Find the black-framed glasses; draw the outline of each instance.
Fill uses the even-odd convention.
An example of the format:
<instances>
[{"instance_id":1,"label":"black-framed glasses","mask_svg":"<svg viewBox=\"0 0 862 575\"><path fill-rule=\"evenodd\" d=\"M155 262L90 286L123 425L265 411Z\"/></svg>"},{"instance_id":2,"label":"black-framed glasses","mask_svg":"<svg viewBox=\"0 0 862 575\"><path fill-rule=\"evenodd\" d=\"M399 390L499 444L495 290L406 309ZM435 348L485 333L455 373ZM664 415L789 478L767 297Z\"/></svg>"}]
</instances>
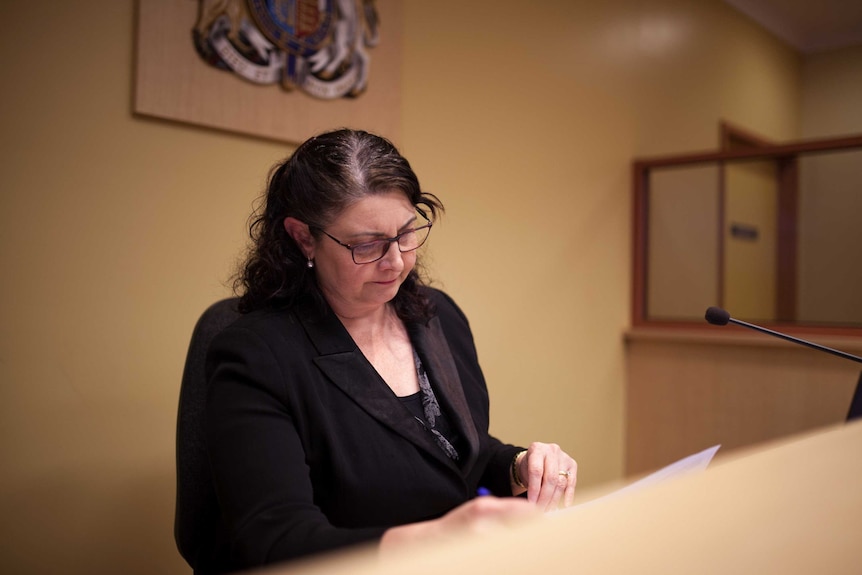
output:
<instances>
[{"instance_id":1,"label":"black-framed glasses","mask_svg":"<svg viewBox=\"0 0 862 575\"><path fill-rule=\"evenodd\" d=\"M425 215L419 214L428 222L421 226L407 230L393 237L355 244L347 244L334 237L321 228L316 228L335 242L351 251L352 258L355 264L368 264L382 259L388 251L391 243L397 243L400 252L404 253L416 250L423 245L429 236L433 221L429 220Z\"/></svg>"}]
</instances>

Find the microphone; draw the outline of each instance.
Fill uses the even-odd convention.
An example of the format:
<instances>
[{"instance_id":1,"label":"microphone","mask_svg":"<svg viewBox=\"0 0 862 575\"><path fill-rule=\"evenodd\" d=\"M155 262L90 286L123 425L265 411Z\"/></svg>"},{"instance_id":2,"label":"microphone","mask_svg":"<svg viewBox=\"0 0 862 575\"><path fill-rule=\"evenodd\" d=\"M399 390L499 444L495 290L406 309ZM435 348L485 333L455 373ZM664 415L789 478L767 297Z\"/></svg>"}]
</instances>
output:
<instances>
[{"instance_id":1,"label":"microphone","mask_svg":"<svg viewBox=\"0 0 862 575\"><path fill-rule=\"evenodd\" d=\"M795 343L832 354L843 358L862 363L862 358L848 353L788 335L746 322L732 318L727 311L719 307L712 306L707 309L705 315L705 319L711 324L721 326L732 323L758 331Z\"/></svg>"}]
</instances>

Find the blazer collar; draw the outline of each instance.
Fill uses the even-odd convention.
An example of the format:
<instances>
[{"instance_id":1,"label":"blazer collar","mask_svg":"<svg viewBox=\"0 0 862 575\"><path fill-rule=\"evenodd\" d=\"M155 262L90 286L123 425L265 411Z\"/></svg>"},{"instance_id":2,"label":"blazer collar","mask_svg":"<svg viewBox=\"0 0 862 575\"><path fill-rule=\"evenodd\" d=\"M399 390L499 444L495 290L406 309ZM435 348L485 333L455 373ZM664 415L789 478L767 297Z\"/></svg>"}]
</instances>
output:
<instances>
[{"instance_id":1,"label":"blazer collar","mask_svg":"<svg viewBox=\"0 0 862 575\"><path fill-rule=\"evenodd\" d=\"M478 453L479 437L455 362L438 317L433 317L427 325L417 324L408 324L408 332L432 384L441 406L445 411L450 423L464 439L464 444L467 449L467 453L459 453L461 467L468 471L475 464Z\"/></svg>"},{"instance_id":2,"label":"blazer collar","mask_svg":"<svg viewBox=\"0 0 862 575\"><path fill-rule=\"evenodd\" d=\"M319 354L313 361L327 378L374 418L448 466L468 472L476 462L479 440L455 363L438 318L433 317L427 325L408 324L408 330L413 344L422 361L436 394L452 425L465 441L467 453L459 453L459 463L449 459L436 443L431 433L421 428L404 405L399 400L358 348L341 322L330 309L322 312L311 306L298 306L297 317Z\"/></svg>"}]
</instances>

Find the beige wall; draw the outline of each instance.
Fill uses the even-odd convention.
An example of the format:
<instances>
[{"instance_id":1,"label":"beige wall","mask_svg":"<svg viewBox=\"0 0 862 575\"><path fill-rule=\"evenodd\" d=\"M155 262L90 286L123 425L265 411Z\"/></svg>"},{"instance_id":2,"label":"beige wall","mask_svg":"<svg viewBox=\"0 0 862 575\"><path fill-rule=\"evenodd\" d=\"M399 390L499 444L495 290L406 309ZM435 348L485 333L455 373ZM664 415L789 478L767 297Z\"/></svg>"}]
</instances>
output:
<instances>
[{"instance_id":1,"label":"beige wall","mask_svg":"<svg viewBox=\"0 0 862 575\"><path fill-rule=\"evenodd\" d=\"M725 211L726 223L722 235L724 243L724 297L722 305L737 317L760 321L775 319L776 312L778 219L777 215L778 195L775 164L771 162L746 162L725 165ZM730 232L734 225L750 226L758 232L756 239L737 238Z\"/></svg>"},{"instance_id":2,"label":"beige wall","mask_svg":"<svg viewBox=\"0 0 862 575\"><path fill-rule=\"evenodd\" d=\"M862 133L862 108L858 105L862 97L862 45L806 56L801 67L801 137L806 138L823 138Z\"/></svg>"},{"instance_id":3,"label":"beige wall","mask_svg":"<svg viewBox=\"0 0 862 575\"><path fill-rule=\"evenodd\" d=\"M648 217L648 236L649 254L647 272L648 281L646 304L650 320L675 320L701 318L706 306L719 302L718 288L719 192L720 171L716 165L697 165L654 170L650 174L650 203Z\"/></svg>"},{"instance_id":4,"label":"beige wall","mask_svg":"<svg viewBox=\"0 0 862 575\"><path fill-rule=\"evenodd\" d=\"M0 175L0 260L5 278L0 299L0 500L4 514L0 571L12 573L186 573L171 535L174 488L174 417L182 364L192 325L204 306L228 292L223 284L243 244L245 218L271 164L290 150L290 146L131 116L134 4L131 0L84 0L77 2L20 2L3 4L2 171ZM447 203L447 218L435 230L429 255L433 274L470 315L494 402L493 431L510 441L556 440L578 458L585 486L620 477L622 472L624 360L622 334L629 321L630 162L633 157L715 147L720 118L779 140L795 135L798 103L786 87L797 82L797 60L788 50L718 1L617 0L612 2L406 1L401 146L427 187Z\"/></svg>"},{"instance_id":5,"label":"beige wall","mask_svg":"<svg viewBox=\"0 0 862 575\"><path fill-rule=\"evenodd\" d=\"M862 195L859 190L862 179L862 151L849 152L804 158L800 165L800 223L798 312L800 319L825 321L862 323L862 265L862 227L858 218L862 212ZM805 60L802 69L803 82L801 115L803 138L835 137L862 132L862 46L809 56Z\"/></svg>"}]
</instances>

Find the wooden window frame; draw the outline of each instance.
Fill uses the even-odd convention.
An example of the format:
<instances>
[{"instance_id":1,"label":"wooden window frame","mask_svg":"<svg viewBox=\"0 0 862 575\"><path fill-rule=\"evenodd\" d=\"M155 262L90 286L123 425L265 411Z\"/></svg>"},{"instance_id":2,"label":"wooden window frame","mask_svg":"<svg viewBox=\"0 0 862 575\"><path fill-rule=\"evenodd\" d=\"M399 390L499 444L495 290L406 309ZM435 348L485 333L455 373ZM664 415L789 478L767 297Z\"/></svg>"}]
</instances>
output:
<instances>
[{"instance_id":1,"label":"wooden window frame","mask_svg":"<svg viewBox=\"0 0 862 575\"><path fill-rule=\"evenodd\" d=\"M634 159L632 166L633 188L633 252L632 327L692 328L709 327L705 321L657 320L647 318L647 275L649 251L648 238L649 196L649 176L652 169L717 163L722 168L727 161L740 160L775 160L778 167L779 202L778 207L778 233L782 246L779 250L777 261L777 278L781 288L777 295L777 321L764 324L792 333L862 336L862 327L806 325L793 323L797 291L796 284L798 239L796 235L796 223L798 215L798 157L804 154L862 149L862 135L774 144L758 140L759 145L750 148L724 149L658 157ZM722 148L728 139L743 133L725 123L721 138ZM723 218L723 207L719 206L719 214ZM757 138L745 135L753 141Z\"/></svg>"}]
</instances>

